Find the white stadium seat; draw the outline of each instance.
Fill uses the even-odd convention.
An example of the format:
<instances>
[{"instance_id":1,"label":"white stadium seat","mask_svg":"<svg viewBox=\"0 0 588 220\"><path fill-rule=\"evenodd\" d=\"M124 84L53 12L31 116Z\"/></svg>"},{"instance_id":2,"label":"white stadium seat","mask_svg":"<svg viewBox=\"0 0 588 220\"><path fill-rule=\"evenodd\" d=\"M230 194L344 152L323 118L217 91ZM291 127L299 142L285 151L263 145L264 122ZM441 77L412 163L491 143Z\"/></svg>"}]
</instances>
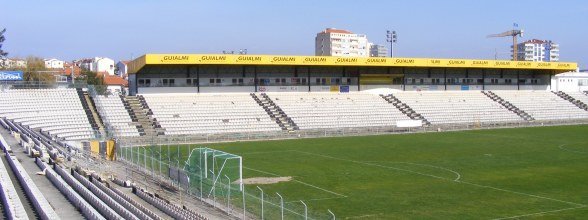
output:
<instances>
[{"instance_id":1,"label":"white stadium seat","mask_svg":"<svg viewBox=\"0 0 588 220\"><path fill-rule=\"evenodd\" d=\"M347 128L353 127L394 126L397 120L409 120L410 118L402 113L392 105L377 95L365 93L266 93L297 125L301 129Z\"/></svg>"},{"instance_id":2,"label":"white stadium seat","mask_svg":"<svg viewBox=\"0 0 588 220\"><path fill-rule=\"evenodd\" d=\"M529 114L537 120L550 120L573 119L583 119L588 118L588 112L579 108L570 102L561 98L550 91L492 91L505 100L510 102L515 106Z\"/></svg>"},{"instance_id":3,"label":"white stadium seat","mask_svg":"<svg viewBox=\"0 0 588 220\"><path fill-rule=\"evenodd\" d=\"M412 91L401 92L393 93L394 96L409 106L415 111L420 114L433 124L464 123L506 122L513 121L524 121L519 116L503 107L503 106L487 97L479 91L424 91L420 92Z\"/></svg>"},{"instance_id":4,"label":"white stadium seat","mask_svg":"<svg viewBox=\"0 0 588 220\"><path fill-rule=\"evenodd\" d=\"M164 129L166 135L210 134L215 133L250 132L281 131L277 123L271 119L261 106L260 107L248 93L225 93L223 94L147 94L143 96L149 107L152 111L153 115Z\"/></svg>"},{"instance_id":5,"label":"white stadium seat","mask_svg":"<svg viewBox=\"0 0 588 220\"><path fill-rule=\"evenodd\" d=\"M126 110L122 100L120 96L116 95L105 96L99 95L94 98L95 105L104 123L108 128L115 136L120 137L127 137L140 136L140 134L133 122L127 110Z\"/></svg>"},{"instance_id":6,"label":"white stadium seat","mask_svg":"<svg viewBox=\"0 0 588 220\"><path fill-rule=\"evenodd\" d=\"M83 107L77 92L75 89L13 89L11 90L5 90L0 92L0 117L5 117L28 126L34 129L39 129L48 133L67 140L82 140L96 137Z\"/></svg>"}]
</instances>

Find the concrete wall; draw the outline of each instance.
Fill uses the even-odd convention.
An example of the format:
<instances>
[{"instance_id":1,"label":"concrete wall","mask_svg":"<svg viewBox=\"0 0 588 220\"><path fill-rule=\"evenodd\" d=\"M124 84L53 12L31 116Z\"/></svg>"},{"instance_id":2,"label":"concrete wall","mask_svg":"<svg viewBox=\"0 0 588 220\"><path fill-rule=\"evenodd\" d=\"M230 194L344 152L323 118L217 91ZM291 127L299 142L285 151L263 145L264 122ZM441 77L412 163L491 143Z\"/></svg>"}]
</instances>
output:
<instances>
[{"instance_id":1,"label":"concrete wall","mask_svg":"<svg viewBox=\"0 0 588 220\"><path fill-rule=\"evenodd\" d=\"M309 87L307 86L258 86L258 92L307 92L309 91Z\"/></svg>"},{"instance_id":2,"label":"concrete wall","mask_svg":"<svg viewBox=\"0 0 588 220\"><path fill-rule=\"evenodd\" d=\"M200 92L203 93L226 93L243 92L250 93L255 92L255 87L253 86L227 86L223 87L200 87Z\"/></svg>"},{"instance_id":3,"label":"concrete wall","mask_svg":"<svg viewBox=\"0 0 588 220\"><path fill-rule=\"evenodd\" d=\"M360 85L360 89L361 91L375 89L387 88L392 89L403 90L403 85ZM355 85L351 87L353 87L357 88L357 85Z\"/></svg>"}]
</instances>

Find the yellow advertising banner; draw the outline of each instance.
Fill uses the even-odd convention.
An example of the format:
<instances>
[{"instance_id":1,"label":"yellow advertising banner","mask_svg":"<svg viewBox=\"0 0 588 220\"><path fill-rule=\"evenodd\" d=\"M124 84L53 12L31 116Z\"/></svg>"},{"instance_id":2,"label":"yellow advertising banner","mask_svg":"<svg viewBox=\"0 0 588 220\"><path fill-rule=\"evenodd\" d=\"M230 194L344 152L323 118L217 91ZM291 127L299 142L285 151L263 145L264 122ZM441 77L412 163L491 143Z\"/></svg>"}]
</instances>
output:
<instances>
[{"instance_id":1,"label":"yellow advertising banner","mask_svg":"<svg viewBox=\"0 0 588 220\"><path fill-rule=\"evenodd\" d=\"M244 55L222 54L147 54L136 59L129 64L129 72L136 73L145 65L164 65L168 64L200 65L212 64L233 65L291 65L314 66L368 66L391 67L437 67L442 68L446 67L451 68L496 68L519 69L536 69L572 71L577 69L577 63L563 62L536 62L520 61L496 60L445 59L413 58L392 58L372 57L368 58L362 57L341 57L319 56L294 56L272 55Z\"/></svg>"}]
</instances>

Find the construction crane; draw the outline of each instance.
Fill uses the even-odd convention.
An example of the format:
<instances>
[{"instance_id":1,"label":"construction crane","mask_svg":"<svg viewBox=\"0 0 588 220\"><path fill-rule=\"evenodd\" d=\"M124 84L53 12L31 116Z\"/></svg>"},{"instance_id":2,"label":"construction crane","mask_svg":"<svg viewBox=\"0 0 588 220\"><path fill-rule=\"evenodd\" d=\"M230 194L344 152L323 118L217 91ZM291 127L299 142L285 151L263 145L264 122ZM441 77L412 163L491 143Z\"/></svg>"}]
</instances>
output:
<instances>
[{"instance_id":1,"label":"construction crane","mask_svg":"<svg viewBox=\"0 0 588 220\"><path fill-rule=\"evenodd\" d=\"M512 37L513 41L513 54L512 54L514 62L515 61L517 61L518 48L517 47L517 37L523 37L524 30L516 29L513 28L513 30L511 30L498 34L492 34L487 36L488 38L499 37Z\"/></svg>"}]
</instances>

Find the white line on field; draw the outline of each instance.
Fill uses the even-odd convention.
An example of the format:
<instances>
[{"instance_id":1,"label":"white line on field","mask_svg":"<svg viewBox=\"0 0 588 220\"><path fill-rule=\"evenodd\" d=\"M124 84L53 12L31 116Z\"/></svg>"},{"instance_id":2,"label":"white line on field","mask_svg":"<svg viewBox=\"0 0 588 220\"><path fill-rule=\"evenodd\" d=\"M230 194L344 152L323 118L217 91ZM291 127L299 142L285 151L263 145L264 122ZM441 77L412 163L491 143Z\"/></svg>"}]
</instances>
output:
<instances>
[{"instance_id":1,"label":"white line on field","mask_svg":"<svg viewBox=\"0 0 588 220\"><path fill-rule=\"evenodd\" d=\"M561 144L563 145L559 145L558 148L562 150L572 152L584 154L588 154L588 152L583 151L579 151L565 148L565 146L568 144Z\"/></svg>"},{"instance_id":2,"label":"white line on field","mask_svg":"<svg viewBox=\"0 0 588 220\"><path fill-rule=\"evenodd\" d=\"M377 214L371 214L356 216L347 217L344 219L351 219L362 218L373 217L378 216L383 214L384 213L379 213Z\"/></svg>"},{"instance_id":3,"label":"white line on field","mask_svg":"<svg viewBox=\"0 0 588 220\"><path fill-rule=\"evenodd\" d=\"M429 174L422 173L415 171L393 167L376 164L369 163L347 159L339 158L331 156L313 153L301 151L297 151L297 152L328 158L360 164L396 170L408 172L416 174L435 178L454 182L467 184L469 185L501 191L506 192L538 198L570 204L577 206L585 206L587 205L567 201L541 196L525 193L509 190L479 184L461 181L462 180L453 180Z\"/></svg>"},{"instance_id":4,"label":"white line on field","mask_svg":"<svg viewBox=\"0 0 588 220\"><path fill-rule=\"evenodd\" d=\"M439 169L447 171L452 173L456 175L456 178L452 181L457 181L461 178L461 174L459 172L446 168L443 167L426 164L415 163L407 162L402 162L384 161L365 161L364 162L375 163L379 162L392 163L403 164L407 164L421 166L430 167Z\"/></svg>"},{"instance_id":5,"label":"white line on field","mask_svg":"<svg viewBox=\"0 0 588 220\"><path fill-rule=\"evenodd\" d=\"M258 154L275 153L293 152L295 151L291 150L282 150L280 151L263 151L253 152L249 152L239 153L239 155L243 155Z\"/></svg>"},{"instance_id":6,"label":"white line on field","mask_svg":"<svg viewBox=\"0 0 588 220\"><path fill-rule=\"evenodd\" d=\"M577 207L574 207L561 209L548 211L539 212L526 214L514 216L498 218L492 220L498 220L513 219L522 217L526 217L530 216L546 214L550 213L554 213L559 212L571 210L584 208L588 207L588 206L581 206Z\"/></svg>"},{"instance_id":7,"label":"white line on field","mask_svg":"<svg viewBox=\"0 0 588 220\"><path fill-rule=\"evenodd\" d=\"M311 184L294 179L293 180L293 181L304 185L330 193L336 195L340 197L348 197L345 195L341 194L325 189ZM282 176L274 173L273 173L255 169L243 166L243 168L254 171L271 175L278 177Z\"/></svg>"},{"instance_id":8,"label":"white line on field","mask_svg":"<svg viewBox=\"0 0 588 220\"><path fill-rule=\"evenodd\" d=\"M319 201L326 200L339 199L346 198L348 197L338 196L336 197L328 197L322 198L308 199L304 199L304 201ZM294 201L289 201L284 203L297 203L300 201L298 200Z\"/></svg>"},{"instance_id":9,"label":"white line on field","mask_svg":"<svg viewBox=\"0 0 588 220\"><path fill-rule=\"evenodd\" d=\"M496 190L506 192L517 194L524 195L537 198L555 201L559 202L573 205L578 206L584 206L586 205L567 201L552 198L536 195L525 193L509 190L484 185L473 183L461 181L457 181L457 182L466 184L483 188L487 188Z\"/></svg>"},{"instance_id":10,"label":"white line on field","mask_svg":"<svg viewBox=\"0 0 588 220\"><path fill-rule=\"evenodd\" d=\"M434 178L453 181L453 180L446 178L434 175L419 172L407 169L400 168L371 163L346 159L334 157L326 155L319 154L301 151L296 151L298 152L306 154L318 156L332 159L350 162L364 165L380 167L381 168L391 169L396 170L413 173L415 174L432 177Z\"/></svg>"}]
</instances>

